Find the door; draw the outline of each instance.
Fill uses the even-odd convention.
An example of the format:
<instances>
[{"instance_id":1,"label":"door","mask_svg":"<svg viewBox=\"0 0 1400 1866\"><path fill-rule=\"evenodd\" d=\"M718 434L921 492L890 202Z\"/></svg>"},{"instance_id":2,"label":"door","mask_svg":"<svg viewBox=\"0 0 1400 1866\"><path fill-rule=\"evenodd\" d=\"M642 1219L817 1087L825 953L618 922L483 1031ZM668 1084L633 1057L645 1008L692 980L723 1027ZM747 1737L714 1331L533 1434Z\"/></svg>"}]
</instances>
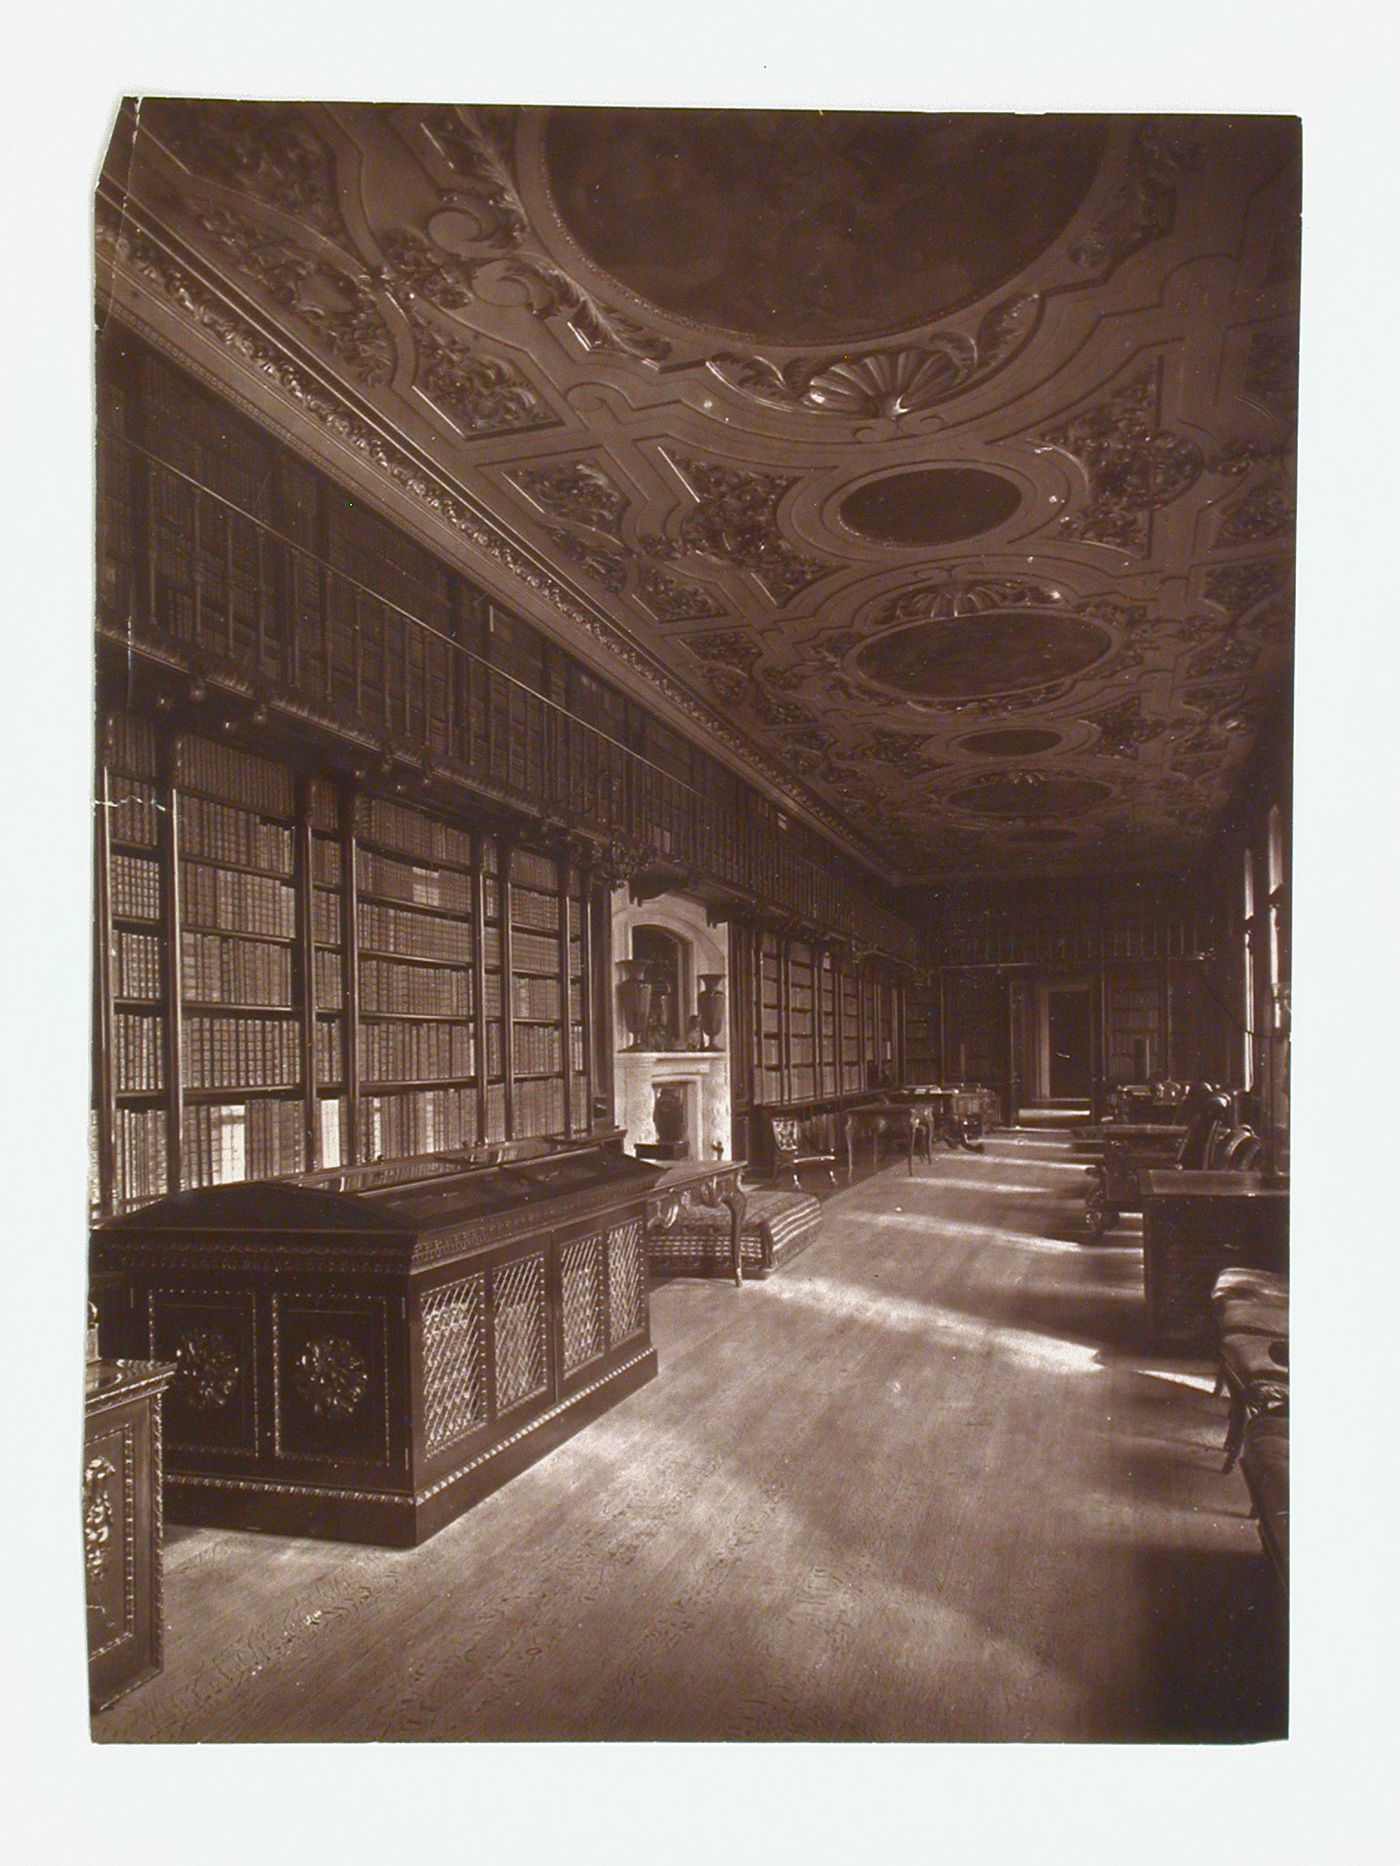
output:
<instances>
[{"instance_id":1,"label":"door","mask_svg":"<svg viewBox=\"0 0 1400 1866\"><path fill-rule=\"evenodd\" d=\"M1091 1053L1091 1005L1089 992L1084 989L1053 989L1048 992L1049 1092L1052 1099L1090 1097L1092 1082Z\"/></svg>"}]
</instances>

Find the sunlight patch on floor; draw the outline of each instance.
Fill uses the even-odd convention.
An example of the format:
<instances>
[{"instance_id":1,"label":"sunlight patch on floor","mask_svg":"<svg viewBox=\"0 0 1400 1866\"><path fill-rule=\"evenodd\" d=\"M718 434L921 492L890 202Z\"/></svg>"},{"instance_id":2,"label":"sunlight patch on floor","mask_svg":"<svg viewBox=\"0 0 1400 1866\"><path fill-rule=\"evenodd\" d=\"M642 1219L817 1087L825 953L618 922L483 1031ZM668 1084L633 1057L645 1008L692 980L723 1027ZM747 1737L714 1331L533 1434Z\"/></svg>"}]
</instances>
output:
<instances>
[{"instance_id":1,"label":"sunlight patch on floor","mask_svg":"<svg viewBox=\"0 0 1400 1866\"><path fill-rule=\"evenodd\" d=\"M823 1277L809 1277L796 1282L768 1284L768 1291L778 1300L817 1310L835 1320L860 1322L901 1332L927 1335L932 1346L973 1351L1003 1357L1034 1371L1093 1373L1104 1371L1097 1349L1036 1332L969 1317L947 1309L908 1298L879 1294Z\"/></svg>"},{"instance_id":2,"label":"sunlight patch on floor","mask_svg":"<svg viewBox=\"0 0 1400 1866\"><path fill-rule=\"evenodd\" d=\"M863 1224L876 1228L916 1231L923 1236L958 1239L1007 1245L1023 1250L1086 1257L1085 1246L1074 1241L1045 1235L1014 1231L989 1223L964 1222L931 1215L927 1216L896 1211L891 1213L872 1213L862 1219ZM1096 1247L1095 1257L1105 1254L1104 1247Z\"/></svg>"}]
</instances>

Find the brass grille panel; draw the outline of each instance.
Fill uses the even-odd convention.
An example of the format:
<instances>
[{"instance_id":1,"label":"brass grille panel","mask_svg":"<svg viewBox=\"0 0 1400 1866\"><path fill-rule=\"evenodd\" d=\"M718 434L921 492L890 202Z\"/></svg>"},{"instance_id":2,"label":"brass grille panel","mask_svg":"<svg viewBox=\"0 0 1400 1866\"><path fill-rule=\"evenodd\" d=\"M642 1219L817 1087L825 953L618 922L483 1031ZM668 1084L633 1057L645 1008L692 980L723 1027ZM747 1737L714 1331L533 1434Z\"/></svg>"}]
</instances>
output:
<instances>
[{"instance_id":1,"label":"brass grille panel","mask_svg":"<svg viewBox=\"0 0 1400 1866\"><path fill-rule=\"evenodd\" d=\"M611 1229L608 1235L609 1270L609 1341L614 1345L641 1331L646 1324L646 1300L641 1221L633 1220Z\"/></svg>"},{"instance_id":2,"label":"brass grille panel","mask_svg":"<svg viewBox=\"0 0 1400 1866\"><path fill-rule=\"evenodd\" d=\"M486 1396L484 1334L484 1276L480 1273L436 1289L424 1297L422 1305L426 1451L431 1454L460 1439L486 1419Z\"/></svg>"},{"instance_id":3,"label":"brass grille panel","mask_svg":"<svg viewBox=\"0 0 1400 1866\"><path fill-rule=\"evenodd\" d=\"M603 1300L602 1258L603 1241L599 1235L575 1240L562 1251L563 1360L564 1372L570 1373L602 1353L606 1345Z\"/></svg>"},{"instance_id":4,"label":"brass grille panel","mask_svg":"<svg viewBox=\"0 0 1400 1866\"><path fill-rule=\"evenodd\" d=\"M547 1321L544 1256L538 1253L504 1265L493 1271L494 1293L496 1408L498 1415L545 1390L547 1383Z\"/></svg>"}]
</instances>

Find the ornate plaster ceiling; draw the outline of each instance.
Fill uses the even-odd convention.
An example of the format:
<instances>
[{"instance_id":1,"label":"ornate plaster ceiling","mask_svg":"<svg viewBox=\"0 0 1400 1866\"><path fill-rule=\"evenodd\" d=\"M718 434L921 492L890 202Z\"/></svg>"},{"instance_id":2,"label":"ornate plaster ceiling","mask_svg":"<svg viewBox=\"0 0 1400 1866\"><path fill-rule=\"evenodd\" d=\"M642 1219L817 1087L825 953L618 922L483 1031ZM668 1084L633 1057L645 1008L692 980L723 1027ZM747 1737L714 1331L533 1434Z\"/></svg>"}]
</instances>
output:
<instances>
[{"instance_id":1,"label":"ornate plaster ceiling","mask_svg":"<svg viewBox=\"0 0 1400 1866\"><path fill-rule=\"evenodd\" d=\"M619 679L656 697L896 879L1153 868L1188 860L1207 838L1291 662L1299 210L1296 124L1268 118L1053 118L145 102L119 130L98 215L109 295L204 369L286 403L288 423L356 449L399 506L456 526L463 561L518 584L526 614L615 658Z\"/></svg>"}]
</instances>

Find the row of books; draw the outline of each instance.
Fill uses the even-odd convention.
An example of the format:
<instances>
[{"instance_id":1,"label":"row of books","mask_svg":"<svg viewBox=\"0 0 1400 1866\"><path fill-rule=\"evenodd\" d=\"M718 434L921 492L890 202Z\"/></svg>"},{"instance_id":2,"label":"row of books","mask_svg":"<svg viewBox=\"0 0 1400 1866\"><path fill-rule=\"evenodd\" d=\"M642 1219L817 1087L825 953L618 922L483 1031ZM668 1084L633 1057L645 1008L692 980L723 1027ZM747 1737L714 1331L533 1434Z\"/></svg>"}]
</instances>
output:
<instances>
[{"instance_id":1,"label":"row of books","mask_svg":"<svg viewBox=\"0 0 1400 1866\"><path fill-rule=\"evenodd\" d=\"M338 842L324 835L317 834L312 837L312 869L314 881L321 885L334 888L340 887L343 879L342 851Z\"/></svg>"},{"instance_id":2,"label":"row of books","mask_svg":"<svg viewBox=\"0 0 1400 1866\"><path fill-rule=\"evenodd\" d=\"M471 1013L469 972L437 968L433 969L387 960L366 958L360 966L360 1004L366 1012L402 1016L447 1016L468 1017Z\"/></svg>"},{"instance_id":3,"label":"row of books","mask_svg":"<svg viewBox=\"0 0 1400 1866\"><path fill-rule=\"evenodd\" d=\"M196 1015L184 1019L184 1085L194 1089L229 1087L257 1088L294 1086L301 1080L301 1035L298 1022L293 1018L215 1017Z\"/></svg>"},{"instance_id":4,"label":"row of books","mask_svg":"<svg viewBox=\"0 0 1400 1866\"><path fill-rule=\"evenodd\" d=\"M293 783L290 771L285 767L223 743L188 735L178 738L175 749L175 782L181 790L193 790L265 815L291 819L294 813Z\"/></svg>"},{"instance_id":5,"label":"row of books","mask_svg":"<svg viewBox=\"0 0 1400 1866\"><path fill-rule=\"evenodd\" d=\"M162 992L160 936L117 929L113 941L114 987L117 997L131 999L158 999Z\"/></svg>"},{"instance_id":6,"label":"row of books","mask_svg":"<svg viewBox=\"0 0 1400 1866\"><path fill-rule=\"evenodd\" d=\"M511 894L511 918L514 927L531 929L542 932L557 933L560 925L560 903L557 895L549 895L514 887Z\"/></svg>"},{"instance_id":7,"label":"row of books","mask_svg":"<svg viewBox=\"0 0 1400 1866\"><path fill-rule=\"evenodd\" d=\"M109 870L112 913L119 918L154 921L160 919L160 871L156 862L142 857L113 853Z\"/></svg>"},{"instance_id":8,"label":"row of books","mask_svg":"<svg viewBox=\"0 0 1400 1866\"><path fill-rule=\"evenodd\" d=\"M206 866L193 861L181 862L184 917L203 926L234 932L292 937L295 931L295 891L289 884L265 876Z\"/></svg>"},{"instance_id":9,"label":"row of books","mask_svg":"<svg viewBox=\"0 0 1400 1866\"><path fill-rule=\"evenodd\" d=\"M205 1003L221 1003L290 1009L292 1005L292 967L289 947L186 930L181 933L182 992L187 1000Z\"/></svg>"},{"instance_id":10,"label":"row of books","mask_svg":"<svg viewBox=\"0 0 1400 1866\"><path fill-rule=\"evenodd\" d=\"M418 914L408 910L365 901L358 916L361 947L408 957L467 963L472 959L472 931L468 922Z\"/></svg>"},{"instance_id":11,"label":"row of books","mask_svg":"<svg viewBox=\"0 0 1400 1866\"><path fill-rule=\"evenodd\" d=\"M560 985L556 979L521 976L517 975L512 978L512 1003L515 1017L530 1019L558 1019L560 1015Z\"/></svg>"},{"instance_id":12,"label":"row of books","mask_svg":"<svg viewBox=\"0 0 1400 1866\"><path fill-rule=\"evenodd\" d=\"M113 1061L117 1093L147 1093L160 1091L164 1086L164 1066L163 1053L164 1025L161 1017L117 1011L114 1020Z\"/></svg>"},{"instance_id":13,"label":"row of books","mask_svg":"<svg viewBox=\"0 0 1400 1866\"><path fill-rule=\"evenodd\" d=\"M528 850L518 848L513 851L511 859L511 879L520 887L536 889L546 893L558 890L558 865L553 859Z\"/></svg>"},{"instance_id":14,"label":"row of books","mask_svg":"<svg viewBox=\"0 0 1400 1866\"><path fill-rule=\"evenodd\" d=\"M330 946L343 945L343 913L340 895L318 888L313 891L313 936L316 942Z\"/></svg>"},{"instance_id":15,"label":"row of books","mask_svg":"<svg viewBox=\"0 0 1400 1866\"><path fill-rule=\"evenodd\" d=\"M243 1103L195 1105L186 1109L182 1133L183 1184L189 1188L269 1178L305 1170L305 1134L303 1107L298 1100L272 1100Z\"/></svg>"},{"instance_id":16,"label":"row of books","mask_svg":"<svg viewBox=\"0 0 1400 1866\"><path fill-rule=\"evenodd\" d=\"M361 1128L365 1157L371 1160L421 1154L472 1144L476 1141L477 1107L475 1088L452 1087L395 1092L361 1098Z\"/></svg>"},{"instance_id":17,"label":"row of books","mask_svg":"<svg viewBox=\"0 0 1400 1866\"><path fill-rule=\"evenodd\" d=\"M409 864L360 848L357 852L357 880L360 891L408 904L468 915L471 905L469 875L450 869L429 869Z\"/></svg>"},{"instance_id":18,"label":"row of books","mask_svg":"<svg viewBox=\"0 0 1400 1866\"><path fill-rule=\"evenodd\" d=\"M558 975L560 959L558 942L533 933L515 932L512 941L512 970Z\"/></svg>"},{"instance_id":19,"label":"row of books","mask_svg":"<svg viewBox=\"0 0 1400 1866\"><path fill-rule=\"evenodd\" d=\"M373 1024L362 1027L359 1034L359 1065L362 1078L367 1081L412 1080L458 1080L475 1075L475 1053L470 1025L444 1024L429 1025L399 1024Z\"/></svg>"},{"instance_id":20,"label":"row of books","mask_svg":"<svg viewBox=\"0 0 1400 1866\"><path fill-rule=\"evenodd\" d=\"M161 359L143 358L141 395L145 410L147 444L162 457L257 517L271 517L273 448L265 438L231 419L222 404L198 391L191 392ZM151 461L152 471L169 473Z\"/></svg>"},{"instance_id":21,"label":"row of books","mask_svg":"<svg viewBox=\"0 0 1400 1866\"><path fill-rule=\"evenodd\" d=\"M514 1028L514 1065L517 1073L531 1074L562 1069L562 1054L561 1033L556 1026L524 1024Z\"/></svg>"},{"instance_id":22,"label":"row of books","mask_svg":"<svg viewBox=\"0 0 1400 1866\"><path fill-rule=\"evenodd\" d=\"M383 799L362 796L356 799L355 826L356 836L403 854L418 856L430 861L453 863L464 870L472 867L471 838L469 834L434 817Z\"/></svg>"},{"instance_id":23,"label":"row of books","mask_svg":"<svg viewBox=\"0 0 1400 1866\"><path fill-rule=\"evenodd\" d=\"M549 1078L541 1080L516 1082L514 1092L514 1123L517 1136L528 1137L561 1132L565 1124L563 1079Z\"/></svg>"},{"instance_id":24,"label":"row of books","mask_svg":"<svg viewBox=\"0 0 1400 1866\"><path fill-rule=\"evenodd\" d=\"M160 1108L119 1108L115 1109L115 1121L113 1134L115 1154L115 1192L117 1201L121 1204L163 1196L168 1189L168 1131L165 1111Z\"/></svg>"},{"instance_id":25,"label":"row of books","mask_svg":"<svg viewBox=\"0 0 1400 1866\"><path fill-rule=\"evenodd\" d=\"M339 1021L318 1019L315 1027L314 1040L314 1058L316 1079L319 1084L331 1084L340 1082L343 1074L341 1025Z\"/></svg>"},{"instance_id":26,"label":"row of books","mask_svg":"<svg viewBox=\"0 0 1400 1866\"><path fill-rule=\"evenodd\" d=\"M157 842L160 805L155 786L145 781L113 774L108 781L109 832L114 841L153 849Z\"/></svg>"},{"instance_id":27,"label":"row of books","mask_svg":"<svg viewBox=\"0 0 1400 1866\"><path fill-rule=\"evenodd\" d=\"M289 877L293 874L294 848L291 826L267 819L240 808L182 792L177 794L177 817L183 854L256 868L273 875Z\"/></svg>"},{"instance_id":28,"label":"row of books","mask_svg":"<svg viewBox=\"0 0 1400 1866\"><path fill-rule=\"evenodd\" d=\"M119 707L107 716L104 743L105 760L114 772L128 777L152 779L156 776L157 762L155 731L149 719Z\"/></svg>"},{"instance_id":29,"label":"row of books","mask_svg":"<svg viewBox=\"0 0 1400 1866\"><path fill-rule=\"evenodd\" d=\"M343 1006L343 972L341 955L337 952L318 949L315 953L315 968L314 972L316 1005L319 1010L340 1010Z\"/></svg>"}]
</instances>

